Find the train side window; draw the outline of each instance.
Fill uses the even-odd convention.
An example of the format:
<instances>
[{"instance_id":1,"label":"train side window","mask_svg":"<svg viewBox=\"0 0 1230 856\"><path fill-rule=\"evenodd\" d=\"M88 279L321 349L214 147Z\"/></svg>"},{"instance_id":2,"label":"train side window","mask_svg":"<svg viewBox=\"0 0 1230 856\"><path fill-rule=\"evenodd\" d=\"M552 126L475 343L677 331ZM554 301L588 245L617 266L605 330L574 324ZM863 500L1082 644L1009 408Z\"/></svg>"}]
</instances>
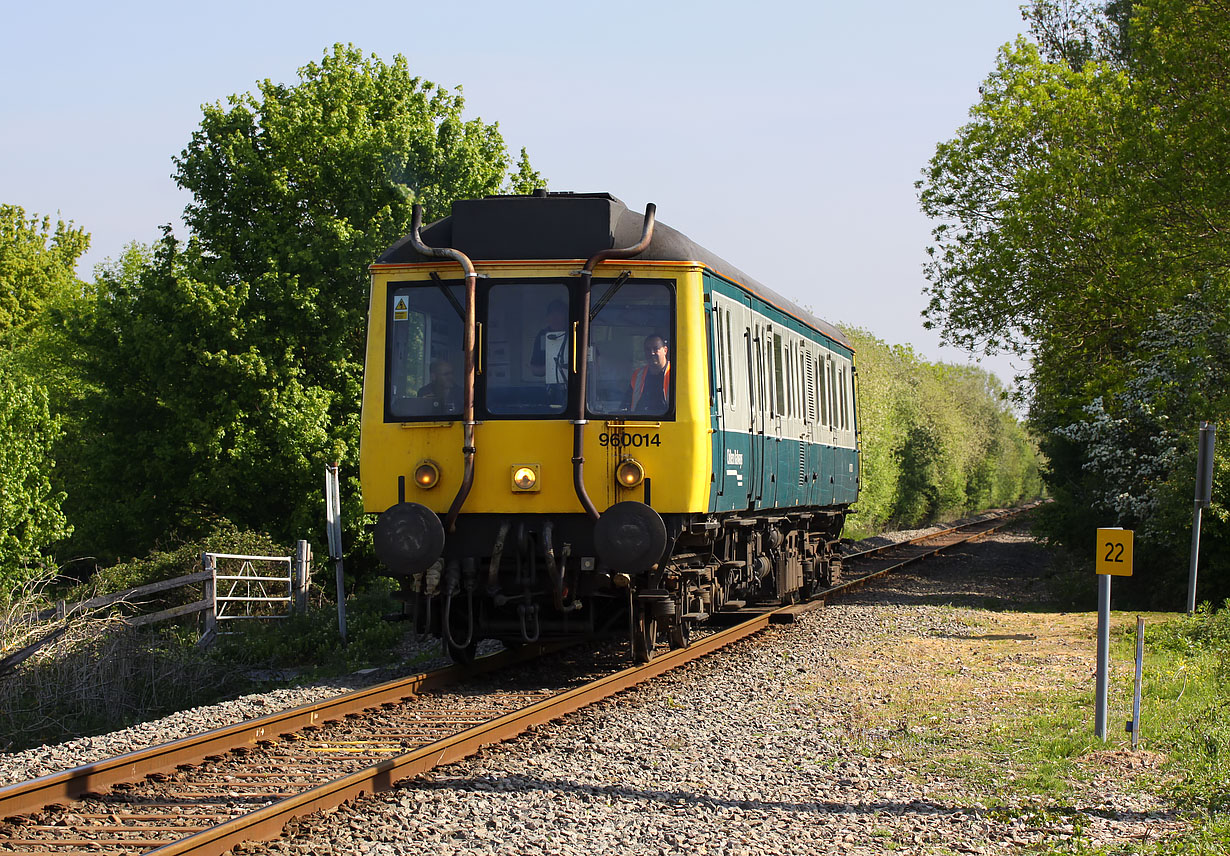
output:
<instances>
[{"instance_id":1,"label":"train side window","mask_svg":"<svg viewBox=\"0 0 1230 856\"><path fill-rule=\"evenodd\" d=\"M722 320L726 322L726 348L723 352L726 356L726 375L731 381L731 393L727 399L728 405L732 407L736 406L736 400L734 400L734 350L731 346L731 310L725 310L722 315Z\"/></svg>"},{"instance_id":2,"label":"train side window","mask_svg":"<svg viewBox=\"0 0 1230 856\"><path fill-rule=\"evenodd\" d=\"M837 383L837 379L835 362L830 357L827 362L828 364L828 380L830 396L830 418L829 425L832 430L837 430L838 426L839 410L839 406L838 397L840 393L840 389Z\"/></svg>"},{"instance_id":3,"label":"train side window","mask_svg":"<svg viewBox=\"0 0 1230 856\"><path fill-rule=\"evenodd\" d=\"M794 378L793 365L793 342L787 340L783 353L785 365L786 399L786 407L787 415L791 417L795 416L795 390L797 385Z\"/></svg>"},{"instance_id":4,"label":"train side window","mask_svg":"<svg viewBox=\"0 0 1230 856\"><path fill-rule=\"evenodd\" d=\"M734 368L732 362L728 339L729 319L730 309L722 309L718 324L716 344L723 366L723 393L722 400L728 407L733 399L734 380L733 375Z\"/></svg>"},{"instance_id":5,"label":"train side window","mask_svg":"<svg viewBox=\"0 0 1230 856\"><path fill-rule=\"evenodd\" d=\"M785 411L784 376L782 349L782 339L780 334L774 334L773 351L775 398L775 408L774 412L778 415L784 415Z\"/></svg>"},{"instance_id":6,"label":"train side window","mask_svg":"<svg viewBox=\"0 0 1230 856\"><path fill-rule=\"evenodd\" d=\"M800 418L810 422L808 400L809 386L807 380L807 373L808 355L805 347L801 342L796 349L796 371L800 379L799 398L799 406Z\"/></svg>"},{"instance_id":7,"label":"train side window","mask_svg":"<svg viewBox=\"0 0 1230 856\"><path fill-rule=\"evenodd\" d=\"M792 393L790 365L790 343L788 338L785 338L780 352L782 356L782 370L784 398L780 406L781 413L788 417L791 415L792 403Z\"/></svg>"},{"instance_id":8,"label":"train side window","mask_svg":"<svg viewBox=\"0 0 1230 856\"><path fill-rule=\"evenodd\" d=\"M794 377L793 342L788 342L784 352L785 362L785 367L787 415L791 417L795 415L796 382Z\"/></svg>"},{"instance_id":9,"label":"train side window","mask_svg":"<svg viewBox=\"0 0 1230 856\"><path fill-rule=\"evenodd\" d=\"M845 421L846 430L853 430L854 380L852 366L846 365L846 391L845 400L846 404L845 411L846 416Z\"/></svg>"},{"instance_id":10,"label":"train side window","mask_svg":"<svg viewBox=\"0 0 1230 856\"><path fill-rule=\"evenodd\" d=\"M775 411L775 407L773 395L775 390L772 345L772 332L767 330L763 333L761 358L762 378L765 395L765 411L767 415L772 415Z\"/></svg>"},{"instance_id":11,"label":"train side window","mask_svg":"<svg viewBox=\"0 0 1230 856\"><path fill-rule=\"evenodd\" d=\"M827 425L827 398L825 381L824 354L817 355L815 370L816 374L816 384L818 396L818 401L817 422L822 426Z\"/></svg>"},{"instance_id":12,"label":"train side window","mask_svg":"<svg viewBox=\"0 0 1230 856\"><path fill-rule=\"evenodd\" d=\"M764 332L756 327L756 409L762 414L769 411L765 406L768 401L768 392L765 388L765 351Z\"/></svg>"},{"instance_id":13,"label":"train side window","mask_svg":"<svg viewBox=\"0 0 1230 856\"><path fill-rule=\"evenodd\" d=\"M759 403L761 416L769 411L772 399L769 389L769 376L765 374L765 333L762 327L756 336L756 399Z\"/></svg>"},{"instance_id":14,"label":"train side window","mask_svg":"<svg viewBox=\"0 0 1230 856\"><path fill-rule=\"evenodd\" d=\"M807 418L807 376L803 370L803 345L795 342L795 375L798 380L797 390L795 394L798 405L798 419Z\"/></svg>"},{"instance_id":15,"label":"train side window","mask_svg":"<svg viewBox=\"0 0 1230 856\"><path fill-rule=\"evenodd\" d=\"M757 396L757 391L754 362L753 351L752 332L750 328L744 331L749 385L749 403L754 414L755 411L755 404Z\"/></svg>"},{"instance_id":16,"label":"train side window","mask_svg":"<svg viewBox=\"0 0 1230 856\"><path fill-rule=\"evenodd\" d=\"M840 418L841 428L843 431L848 430L848 423L847 400L846 371L844 365L838 369L838 376L839 388L841 393L840 400Z\"/></svg>"}]
</instances>

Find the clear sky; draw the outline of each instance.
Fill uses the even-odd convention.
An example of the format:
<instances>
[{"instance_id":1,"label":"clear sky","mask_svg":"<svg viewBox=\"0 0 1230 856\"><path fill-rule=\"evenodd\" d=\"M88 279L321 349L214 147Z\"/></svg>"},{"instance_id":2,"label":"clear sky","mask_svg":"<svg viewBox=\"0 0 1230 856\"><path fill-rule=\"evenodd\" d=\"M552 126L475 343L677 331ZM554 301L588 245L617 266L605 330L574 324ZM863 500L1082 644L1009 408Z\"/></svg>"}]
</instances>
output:
<instances>
[{"instance_id":1,"label":"clear sky","mask_svg":"<svg viewBox=\"0 0 1230 856\"><path fill-rule=\"evenodd\" d=\"M1024 30L1017 0L883 0L877 3L793 2L523 0L519 2L277 2L218 0L206 3L0 0L0 201L74 222L93 235L82 275L132 241L153 242L163 223L177 226L188 197L173 184L171 158L183 149L200 120L200 105L252 90L261 79L294 84L298 69L341 41L388 60L403 53L415 74L442 85L463 87L467 116L498 122L511 152L524 147L553 190L608 191L635 209L655 201L660 219L827 320L855 324L892 343L909 343L929 359L967 362L964 352L940 348L937 335L922 328L922 269L931 226L918 210L914 185L938 141L949 139L965 120L1000 46ZM982 363L1009 382L1015 367L1004 357Z\"/></svg>"}]
</instances>

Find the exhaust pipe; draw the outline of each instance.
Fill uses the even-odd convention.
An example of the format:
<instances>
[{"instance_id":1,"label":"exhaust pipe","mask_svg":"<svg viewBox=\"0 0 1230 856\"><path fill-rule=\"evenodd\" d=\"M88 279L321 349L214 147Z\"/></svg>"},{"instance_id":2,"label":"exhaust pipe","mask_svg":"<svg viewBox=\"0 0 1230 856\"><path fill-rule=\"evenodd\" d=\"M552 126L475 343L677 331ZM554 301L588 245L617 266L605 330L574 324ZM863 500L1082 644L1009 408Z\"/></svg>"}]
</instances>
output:
<instances>
[{"instance_id":1,"label":"exhaust pipe","mask_svg":"<svg viewBox=\"0 0 1230 856\"><path fill-rule=\"evenodd\" d=\"M588 345L592 278L594 269L599 263L610 260L628 258L638 255L648 247L652 240L656 214L656 205L650 202L646 207L642 236L636 245L620 249L609 249L598 252L588 260L580 272L582 280L582 310L580 327L577 338L579 358L577 370L577 404L574 416L573 462L574 490L584 510L591 519L596 521L600 515L586 491L583 478L584 459L583 454L583 440L587 394Z\"/></svg>"},{"instance_id":2,"label":"exhaust pipe","mask_svg":"<svg viewBox=\"0 0 1230 856\"><path fill-rule=\"evenodd\" d=\"M463 344L464 356L463 401L463 448L464 466L462 483L447 513L446 528L449 532L455 531L456 519L473 485L475 448L474 437L474 398L475 388L476 288L477 274L471 260L463 253L455 249L430 247L424 244L420 234L422 223L422 206L416 203L413 208L410 242L415 251L424 256L449 259L461 265L465 274L465 319Z\"/></svg>"}]
</instances>

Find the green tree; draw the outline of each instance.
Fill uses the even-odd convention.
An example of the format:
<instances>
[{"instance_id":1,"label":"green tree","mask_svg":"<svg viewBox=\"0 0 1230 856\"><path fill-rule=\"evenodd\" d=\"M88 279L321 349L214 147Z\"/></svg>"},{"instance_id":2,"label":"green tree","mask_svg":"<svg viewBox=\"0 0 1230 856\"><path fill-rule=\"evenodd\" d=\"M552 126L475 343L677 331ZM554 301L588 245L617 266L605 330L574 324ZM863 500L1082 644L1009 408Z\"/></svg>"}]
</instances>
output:
<instances>
[{"instance_id":1,"label":"green tree","mask_svg":"<svg viewBox=\"0 0 1230 856\"><path fill-rule=\"evenodd\" d=\"M82 285L75 275L75 264L88 247L89 238L83 231L59 220L53 228L49 217L28 217L21 207L0 204L0 439L0 573L0 599L29 577L39 573L52 545L72 531L62 510L65 494L53 484L55 462L54 447L61 434L61 419L53 412L49 390L62 391L65 387L59 323L63 310L81 296Z\"/></svg>"},{"instance_id":2,"label":"green tree","mask_svg":"<svg viewBox=\"0 0 1230 856\"><path fill-rule=\"evenodd\" d=\"M133 247L99 278L96 311L78 337L89 356L97 413L92 493L120 492L122 512L81 513L82 542L109 554L142 551L168 530L195 536L215 514L291 541L321 528L323 463L336 460L356 472L369 263L409 231L413 203L421 202L431 218L446 213L451 200L504 191L525 192L543 183L523 152L514 166L496 125L464 118L461 94L411 76L403 56L388 63L341 45L301 69L297 85L262 82L257 91L204 107L201 125L176 161L176 182L193 194L184 216L192 234L184 244L167 234L155 248ZM345 510L352 518L358 514L357 489Z\"/></svg>"},{"instance_id":3,"label":"green tree","mask_svg":"<svg viewBox=\"0 0 1230 856\"><path fill-rule=\"evenodd\" d=\"M42 574L44 561L54 543L72 532L61 509L65 494L52 487L51 476L55 464L50 452L60 433L60 422L50 411L47 391L12 369L10 357L0 357L0 477L0 601L4 600L23 581Z\"/></svg>"},{"instance_id":4,"label":"green tree","mask_svg":"<svg viewBox=\"0 0 1230 856\"><path fill-rule=\"evenodd\" d=\"M76 262L88 248L89 238L85 231L58 220L53 230L49 217L28 216L21 207L0 203L0 344L12 350L24 345L46 310L69 294L80 293L81 285L75 274Z\"/></svg>"},{"instance_id":5,"label":"green tree","mask_svg":"<svg viewBox=\"0 0 1230 856\"><path fill-rule=\"evenodd\" d=\"M947 341L976 350L1011 349L1031 356L1028 396L1031 422L1041 437L1050 468L1047 479L1056 502L1047 514L1053 537L1082 548L1111 509L1104 500L1117 478L1103 459L1113 448L1126 457L1145 448L1132 437L1147 426L1139 419L1150 366L1178 365L1187 353L1176 339L1153 335L1167 314L1209 283L1225 282L1230 267L1230 3L1225 0L1123 0L1100 6L1036 0L1026 12L1036 44L1023 39L1003 48L970 119L951 141L940 144L919 185L921 208L936 221L927 272L930 301L926 316ZM1151 483L1171 486L1184 476L1152 451ZM1226 419L1225 411L1196 413L1177 400L1168 400L1173 420ZM1196 301L1212 319L1225 310L1214 302Z\"/></svg>"}]
</instances>

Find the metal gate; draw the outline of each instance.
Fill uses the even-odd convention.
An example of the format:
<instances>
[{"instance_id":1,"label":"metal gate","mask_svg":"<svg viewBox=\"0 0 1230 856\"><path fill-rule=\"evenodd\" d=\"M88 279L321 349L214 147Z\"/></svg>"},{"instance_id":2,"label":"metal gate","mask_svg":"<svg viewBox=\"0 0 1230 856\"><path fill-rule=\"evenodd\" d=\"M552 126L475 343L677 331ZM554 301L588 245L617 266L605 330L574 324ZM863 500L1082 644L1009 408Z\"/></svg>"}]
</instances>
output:
<instances>
[{"instance_id":1,"label":"metal gate","mask_svg":"<svg viewBox=\"0 0 1230 856\"><path fill-rule=\"evenodd\" d=\"M212 575L206 582L206 598L212 602L212 609L208 610L206 632L217 627L216 622L250 619L282 619L306 610L311 558L311 551L306 541L299 541L295 556L266 556L214 553L203 553L204 569Z\"/></svg>"}]
</instances>

